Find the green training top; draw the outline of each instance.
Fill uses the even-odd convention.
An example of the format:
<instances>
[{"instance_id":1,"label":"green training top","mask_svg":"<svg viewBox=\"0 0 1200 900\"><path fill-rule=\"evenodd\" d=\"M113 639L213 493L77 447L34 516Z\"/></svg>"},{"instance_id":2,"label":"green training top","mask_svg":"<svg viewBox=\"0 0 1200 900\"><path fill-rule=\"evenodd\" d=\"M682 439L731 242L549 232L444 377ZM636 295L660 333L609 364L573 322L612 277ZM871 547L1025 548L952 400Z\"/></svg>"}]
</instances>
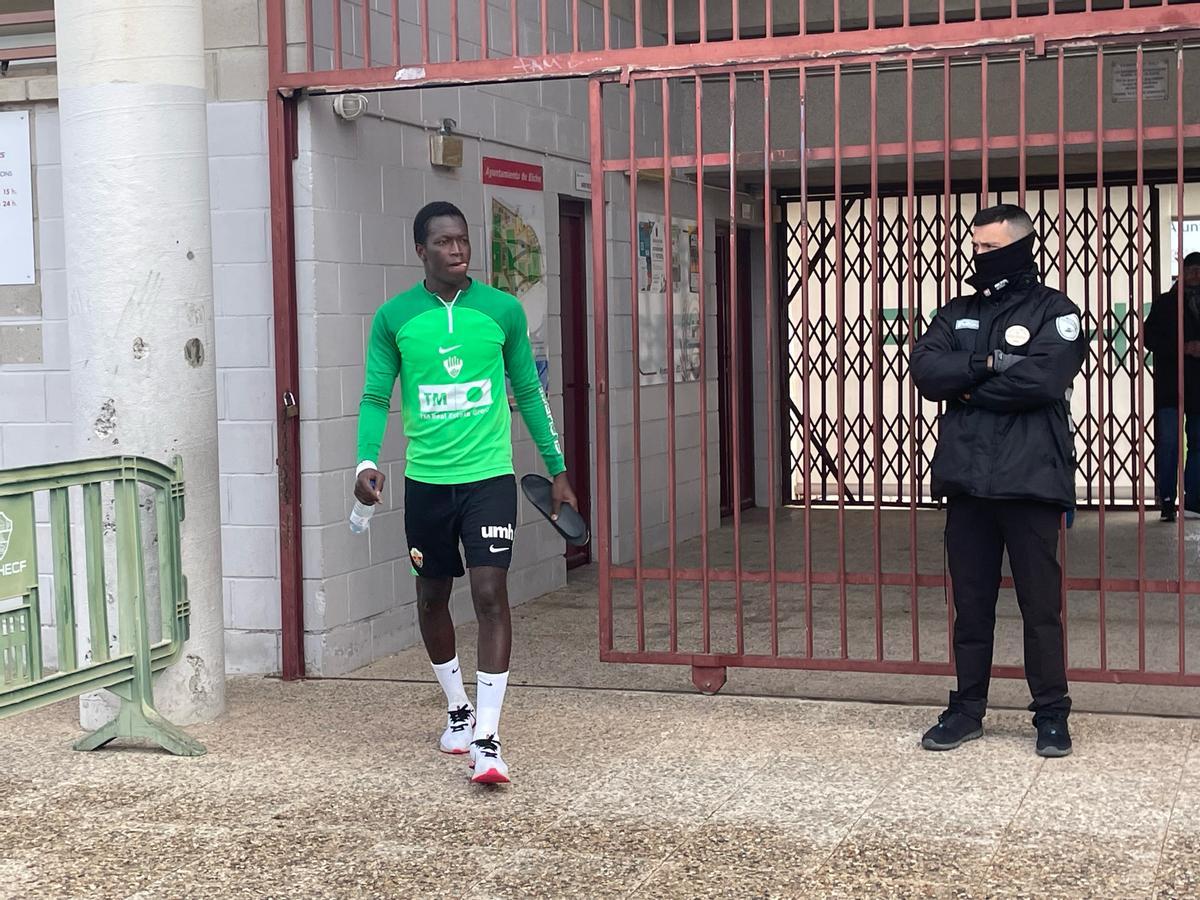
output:
<instances>
[{"instance_id":1,"label":"green training top","mask_svg":"<svg viewBox=\"0 0 1200 900\"><path fill-rule=\"evenodd\" d=\"M435 484L461 484L513 473L511 415L506 395L505 372L511 381L515 400L552 477L566 470L561 446L533 358L524 311L516 297L475 280L451 302L445 301L419 283L387 302L375 313L366 358L365 382L358 416L358 463L378 460L396 377L400 377L403 426L408 439L406 475L413 480Z\"/></svg>"}]
</instances>

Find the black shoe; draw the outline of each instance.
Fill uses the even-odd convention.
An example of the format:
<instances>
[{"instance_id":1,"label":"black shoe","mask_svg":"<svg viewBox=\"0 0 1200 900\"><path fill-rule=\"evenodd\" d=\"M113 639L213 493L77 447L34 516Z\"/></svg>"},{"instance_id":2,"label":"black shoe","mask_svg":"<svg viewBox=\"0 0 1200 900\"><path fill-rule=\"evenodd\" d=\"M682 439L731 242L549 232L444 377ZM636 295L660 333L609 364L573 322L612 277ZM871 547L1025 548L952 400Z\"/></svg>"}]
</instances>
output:
<instances>
[{"instance_id":1,"label":"black shoe","mask_svg":"<svg viewBox=\"0 0 1200 900\"><path fill-rule=\"evenodd\" d=\"M938 716L938 724L926 732L922 739L922 747L927 750L940 751L956 749L965 742L979 738L983 735L982 723L962 713L948 710Z\"/></svg>"},{"instance_id":2,"label":"black shoe","mask_svg":"<svg viewBox=\"0 0 1200 900\"><path fill-rule=\"evenodd\" d=\"M1177 517L1177 511L1173 504L1169 506L1165 505L1162 508L1160 516L1160 521L1165 522L1175 522Z\"/></svg>"},{"instance_id":3,"label":"black shoe","mask_svg":"<svg viewBox=\"0 0 1200 900\"><path fill-rule=\"evenodd\" d=\"M1067 717L1061 714L1040 714L1034 716L1033 723L1037 730L1037 755L1044 757L1062 757L1072 754L1072 743L1068 728Z\"/></svg>"}]
</instances>

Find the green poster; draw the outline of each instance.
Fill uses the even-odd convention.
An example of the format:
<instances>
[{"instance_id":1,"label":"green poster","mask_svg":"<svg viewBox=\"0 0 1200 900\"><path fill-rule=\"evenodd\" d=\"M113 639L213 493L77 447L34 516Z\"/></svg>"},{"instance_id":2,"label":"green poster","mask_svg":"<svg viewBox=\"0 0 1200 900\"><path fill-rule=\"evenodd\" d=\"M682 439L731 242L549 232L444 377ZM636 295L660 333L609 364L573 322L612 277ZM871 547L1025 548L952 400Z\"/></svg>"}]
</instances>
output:
<instances>
[{"instance_id":1,"label":"green poster","mask_svg":"<svg viewBox=\"0 0 1200 900\"><path fill-rule=\"evenodd\" d=\"M0 498L0 600L22 596L38 584L36 553L34 509L32 493Z\"/></svg>"}]
</instances>

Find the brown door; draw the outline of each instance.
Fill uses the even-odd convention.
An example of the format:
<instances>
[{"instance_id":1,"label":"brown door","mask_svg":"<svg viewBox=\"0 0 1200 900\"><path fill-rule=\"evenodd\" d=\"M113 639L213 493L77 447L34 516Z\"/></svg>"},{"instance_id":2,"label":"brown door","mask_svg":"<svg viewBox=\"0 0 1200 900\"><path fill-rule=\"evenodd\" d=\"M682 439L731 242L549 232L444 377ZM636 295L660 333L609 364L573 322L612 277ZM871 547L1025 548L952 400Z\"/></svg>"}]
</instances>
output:
<instances>
[{"instance_id":1,"label":"brown door","mask_svg":"<svg viewBox=\"0 0 1200 900\"><path fill-rule=\"evenodd\" d=\"M755 506L754 480L753 389L750 244L751 234L746 228L737 230L736 359L733 350L733 332L730 311L730 233L728 224L718 222L716 246L718 314L719 408L720 447L720 503L722 516L732 515L734 504L733 467L734 463L734 428L738 430L738 464L740 480L739 491L743 509ZM737 423L733 416L734 389L738 397Z\"/></svg>"},{"instance_id":2,"label":"brown door","mask_svg":"<svg viewBox=\"0 0 1200 900\"><path fill-rule=\"evenodd\" d=\"M591 522L590 420L589 346L587 327L587 292L585 208L581 201L562 197L560 204L561 320L564 382L563 447L569 475L580 504L580 512L586 522ZM591 562L590 547L567 547L566 558L568 570Z\"/></svg>"}]
</instances>

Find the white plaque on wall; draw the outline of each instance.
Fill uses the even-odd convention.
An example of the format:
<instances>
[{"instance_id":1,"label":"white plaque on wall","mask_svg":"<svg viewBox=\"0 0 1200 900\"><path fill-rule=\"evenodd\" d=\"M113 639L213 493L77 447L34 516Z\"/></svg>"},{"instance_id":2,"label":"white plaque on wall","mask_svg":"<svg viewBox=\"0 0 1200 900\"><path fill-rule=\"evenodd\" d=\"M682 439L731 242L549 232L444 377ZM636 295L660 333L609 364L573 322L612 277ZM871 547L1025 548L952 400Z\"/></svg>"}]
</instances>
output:
<instances>
[{"instance_id":1,"label":"white plaque on wall","mask_svg":"<svg viewBox=\"0 0 1200 900\"><path fill-rule=\"evenodd\" d=\"M32 175L29 112L25 111L0 112L0 285L31 284L35 282Z\"/></svg>"},{"instance_id":2,"label":"white plaque on wall","mask_svg":"<svg viewBox=\"0 0 1200 900\"><path fill-rule=\"evenodd\" d=\"M1170 71L1168 61L1164 59L1158 60L1144 60L1142 75L1142 100L1147 101L1161 101L1169 99L1169 79ZM1138 64L1136 60L1114 62L1112 68L1112 102L1137 102Z\"/></svg>"}]
</instances>

